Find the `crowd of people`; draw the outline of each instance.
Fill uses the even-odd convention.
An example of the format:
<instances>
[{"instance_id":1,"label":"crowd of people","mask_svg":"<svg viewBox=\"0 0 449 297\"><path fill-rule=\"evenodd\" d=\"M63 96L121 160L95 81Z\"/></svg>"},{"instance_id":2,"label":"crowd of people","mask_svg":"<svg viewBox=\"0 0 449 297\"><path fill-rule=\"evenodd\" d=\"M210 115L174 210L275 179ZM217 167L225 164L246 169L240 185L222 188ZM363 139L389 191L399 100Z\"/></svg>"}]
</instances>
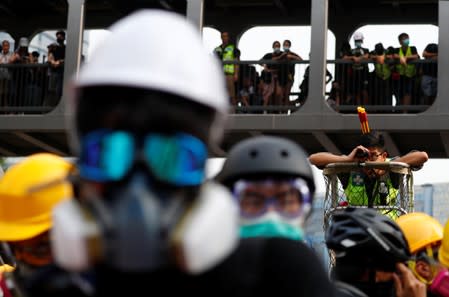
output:
<instances>
[{"instance_id":1,"label":"crowd of people","mask_svg":"<svg viewBox=\"0 0 449 297\"><path fill-rule=\"evenodd\" d=\"M62 96L66 33L62 29L55 33L56 42L49 44L47 48L47 54L42 60L38 51L30 51L29 46L29 41L27 37L21 37L15 50L11 49L10 43L7 39L2 41L2 48L0 54L0 108L7 113L24 111L19 108L30 107L55 106ZM46 61L43 60L47 57Z\"/></svg>"},{"instance_id":2,"label":"crowd of people","mask_svg":"<svg viewBox=\"0 0 449 297\"><path fill-rule=\"evenodd\" d=\"M421 244L414 244L429 233L411 233L404 220L394 219L371 208L354 203L335 213L325 235L326 246L334 252L336 261L330 275L316 253L304 241L304 226L313 208L315 181L310 162L323 166L328 161L312 161L320 158L310 156L294 141L277 136L255 136L239 142L230 149L222 169L214 178L206 178L206 161L212 148L220 145L224 135L230 103L223 66L204 47L198 30L182 16L168 11L145 9L128 15L111 26L109 35L93 54L91 62L82 65L80 72L71 79L68 132L76 161L71 162L51 153L34 153L8 168L0 180L0 290L1 296L130 296L144 294L211 296L285 296L337 297L344 296L395 297L448 296L449 226L443 235ZM371 161L383 154L379 145L361 145L357 148L368 154L365 161ZM403 156L401 161L420 166L427 160L426 153L419 153L419 160ZM118 50L124 40L129 40L136 54ZM183 51L167 46L174 39L188 46ZM420 220L422 227L434 228L435 222ZM222 50L231 56L237 55L232 46ZM235 80L235 68L230 66L229 81ZM355 158L353 152L342 161ZM175 54L179 62L173 64Z\"/></svg>"},{"instance_id":3,"label":"crowd of people","mask_svg":"<svg viewBox=\"0 0 449 297\"><path fill-rule=\"evenodd\" d=\"M354 48L346 41L341 47L338 58L348 62L337 65L335 85L336 89L332 94L331 99L335 101L337 106L344 105L375 105L382 106L382 111L392 111L391 106L404 107L403 112L407 112L407 107L414 105L431 105L437 94L438 50L438 45L434 43L428 43L422 54L423 60L418 52L416 47L410 44L410 36L405 32L398 35L399 47L385 46L381 42L376 44L373 50L363 47L364 36L360 31L353 34ZM373 70L368 69L369 64L373 64ZM396 102L392 103L394 98Z\"/></svg>"},{"instance_id":4,"label":"crowd of people","mask_svg":"<svg viewBox=\"0 0 449 297\"><path fill-rule=\"evenodd\" d=\"M434 43L429 43L422 53L423 60L414 45L410 45L410 36L406 33L401 33L398 37L399 47L390 46L386 47L381 42L376 44L373 50L363 47L364 35L360 32L355 32L353 36L354 48L347 40L341 47L335 63L335 75L326 69L326 85L333 81L330 90L326 97L327 101L333 108L343 111L348 111L344 106L371 105L373 112L393 112L395 109L406 113L412 105L429 105L433 103L437 93L437 71L438 45ZM298 90L292 89L295 78L295 70L297 66L307 62L300 56L291 50L291 41L285 39L282 43L276 40L272 45L272 51L264 55L260 60L261 71L256 71L256 66L240 60L240 51L234 43L230 41L229 32L222 32L222 44L213 51L223 63L231 104L235 107L253 107L236 109L250 112L259 111L274 113L286 113L293 106L302 106L308 97L309 67L301 67L302 76Z\"/></svg>"}]
</instances>

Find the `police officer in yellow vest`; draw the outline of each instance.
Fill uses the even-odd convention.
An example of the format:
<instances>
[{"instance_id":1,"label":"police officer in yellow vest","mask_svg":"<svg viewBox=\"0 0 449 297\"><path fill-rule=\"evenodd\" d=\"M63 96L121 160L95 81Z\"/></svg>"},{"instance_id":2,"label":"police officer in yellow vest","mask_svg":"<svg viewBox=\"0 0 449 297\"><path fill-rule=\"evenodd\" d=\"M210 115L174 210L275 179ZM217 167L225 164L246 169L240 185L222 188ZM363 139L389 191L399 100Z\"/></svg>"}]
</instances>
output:
<instances>
[{"instance_id":1,"label":"police officer in yellow vest","mask_svg":"<svg viewBox=\"0 0 449 297\"><path fill-rule=\"evenodd\" d=\"M412 102L412 98L416 74L416 65L410 62L420 59L420 57L415 46L410 46L410 39L408 33L401 33L398 37L399 42L401 46L395 49L394 58L400 62L396 67L396 71L399 73L400 77L399 81L395 81L395 85L394 90L396 98L399 98L399 105L410 105Z\"/></svg>"},{"instance_id":2,"label":"police officer in yellow vest","mask_svg":"<svg viewBox=\"0 0 449 297\"><path fill-rule=\"evenodd\" d=\"M398 192L399 176L392 172L388 172L381 169L366 169L359 171L339 174L339 179L343 186L348 205L363 206L374 206L379 205L383 206L394 205ZM309 156L309 161L318 168L322 168L331 163L344 162L384 162L393 161L406 163L414 169L419 169L428 159L427 153L422 151L413 151L401 157L388 158L388 154L385 148L385 143L383 135L376 131L372 131L368 134L361 135L359 143L348 155L337 155L326 152L321 152L313 154Z\"/></svg>"},{"instance_id":3,"label":"police officer in yellow vest","mask_svg":"<svg viewBox=\"0 0 449 297\"><path fill-rule=\"evenodd\" d=\"M214 49L214 53L218 56L221 61L238 61L240 58L240 51L235 45L230 42L229 32L224 32L221 33L222 44L218 46ZM238 80L239 68L239 64L223 64L224 74L225 72L227 90L228 90L232 105L235 106L237 105L236 95L235 84Z\"/></svg>"}]
</instances>

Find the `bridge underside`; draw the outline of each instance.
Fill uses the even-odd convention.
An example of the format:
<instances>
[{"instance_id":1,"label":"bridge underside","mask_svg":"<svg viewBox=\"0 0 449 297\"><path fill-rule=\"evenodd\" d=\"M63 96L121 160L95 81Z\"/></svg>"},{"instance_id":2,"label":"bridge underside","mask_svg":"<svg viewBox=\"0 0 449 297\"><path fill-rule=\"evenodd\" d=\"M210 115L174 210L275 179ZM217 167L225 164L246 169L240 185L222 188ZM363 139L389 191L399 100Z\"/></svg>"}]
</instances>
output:
<instances>
[{"instance_id":1,"label":"bridge underside","mask_svg":"<svg viewBox=\"0 0 449 297\"><path fill-rule=\"evenodd\" d=\"M360 130L332 131L327 131L319 130L315 131L271 130L256 130L242 131L228 130L220 148L213 149L211 153L213 157L224 157L231 146L241 140L258 135L279 135L290 139L301 145L309 154L321 151L328 151L336 153L346 154L352 150L360 134ZM34 153L45 151L53 152L63 156L72 156L69 143L69 139L65 130L39 131L34 130L30 131L0 131L0 156L25 156ZM414 149L423 150L427 152L431 158L445 158L449 157L449 131L385 131L387 150L391 156L402 155Z\"/></svg>"}]
</instances>

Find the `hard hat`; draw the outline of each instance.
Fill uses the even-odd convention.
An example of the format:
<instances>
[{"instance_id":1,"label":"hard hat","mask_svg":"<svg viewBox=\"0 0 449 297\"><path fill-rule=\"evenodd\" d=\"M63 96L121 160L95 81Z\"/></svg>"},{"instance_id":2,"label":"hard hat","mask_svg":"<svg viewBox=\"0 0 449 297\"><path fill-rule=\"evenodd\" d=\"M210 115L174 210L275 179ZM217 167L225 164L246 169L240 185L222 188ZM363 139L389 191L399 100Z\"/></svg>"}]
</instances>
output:
<instances>
[{"instance_id":1,"label":"hard hat","mask_svg":"<svg viewBox=\"0 0 449 297\"><path fill-rule=\"evenodd\" d=\"M353 38L355 41L360 40L364 40L364 37L362 32L355 32L353 36Z\"/></svg>"},{"instance_id":2,"label":"hard hat","mask_svg":"<svg viewBox=\"0 0 449 297\"><path fill-rule=\"evenodd\" d=\"M396 263L408 260L411 256L406 238L397 223L386 216L381 214L377 210L370 208L360 208L348 207L344 209L334 212L331 218L332 222L326 231L325 238L327 247L336 252L337 261L344 259L346 263L356 266L373 265L377 268L387 271L394 271Z\"/></svg>"},{"instance_id":3,"label":"hard hat","mask_svg":"<svg viewBox=\"0 0 449 297\"><path fill-rule=\"evenodd\" d=\"M177 13L160 10L150 10L145 9L136 12L119 21L110 28L111 33L90 57L89 62L84 65L74 83L75 89L92 86L118 86L133 87L168 92L207 106L225 114L228 112L229 96L226 91L224 75L218 60L205 47L201 39L199 28L195 28L186 18ZM188 50L182 49L177 44L188 48Z\"/></svg>"},{"instance_id":4,"label":"hard hat","mask_svg":"<svg viewBox=\"0 0 449 297\"><path fill-rule=\"evenodd\" d=\"M439 249L438 255L438 259L440 263L444 265L447 268L449 268L449 219L444 227L443 238L442 243Z\"/></svg>"},{"instance_id":5,"label":"hard hat","mask_svg":"<svg viewBox=\"0 0 449 297\"><path fill-rule=\"evenodd\" d=\"M52 225L51 218L51 211L53 206L65 199L73 196L72 188L68 182L64 180L68 174L73 165L69 162L58 156L48 153L39 153L27 157L18 163L11 166L0 180L0 241L16 241L30 239L50 229Z\"/></svg>"},{"instance_id":6,"label":"hard hat","mask_svg":"<svg viewBox=\"0 0 449 297\"><path fill-rule=\"evenodd\" d=\"M7 264L2 264L4 265L0 265L0 276L3 273L7 272L11 272L15 270L15 267L11 266Z\"/></svg>"},{"instance_id":7,"label":"hard hat","mask_svg":"<svg viewBox=\"0 0 449 297\"><path fill-rule=\"evenodd\" d=\"M300 177L306 180L310 190L313 194L315 189L314 178L312 168L308 160L308 156L304 150L298 145L292 141L281 137L273 136L257 136L242 141L233 147L229 152L221 171L217 175L216 179L223 184L228 185L238 179L243 178L260 175L282 175Z\"/></svg>"},{"instance_id":8,"label":"hard hat","mask_svg":"<svg viewBox=\"0 0 449 297\"><path fill-rule=\"evenodd\" d=\"M426 246L440 243L443 238L443 227L436 219L425 213L419 212L414 212L412 213L404 214L396 219L397 223L402 230L407 240L409 245L410 251L413 254L425 248Z\"/></svg>"}]
</instances>

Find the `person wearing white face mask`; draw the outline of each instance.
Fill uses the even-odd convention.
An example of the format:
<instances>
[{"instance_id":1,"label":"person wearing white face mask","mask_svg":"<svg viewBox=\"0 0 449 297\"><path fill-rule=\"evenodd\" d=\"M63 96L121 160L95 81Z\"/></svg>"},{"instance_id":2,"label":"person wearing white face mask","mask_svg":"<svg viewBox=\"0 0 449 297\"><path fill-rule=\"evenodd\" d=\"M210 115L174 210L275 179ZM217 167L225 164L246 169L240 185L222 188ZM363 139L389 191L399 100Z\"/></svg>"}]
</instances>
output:
<instances>
[{"instance_id":1,"label":"person wearing white face mask","mask_svg":"<svg viewBox=\"0 0 449 297\"><path fill-rule=\"evenodd\" d=\"M420 57L415 46L410 46L410 39L408 33L402 33L398 36L398 40L401 46L397 48L395 48L393 57L400 62L396 66L396 70L399 74L399 80L393 80L393 90L394 94L397 99L397 105L411 105L414 99L413 94L413 90L415 89L416 75L417 72L416 65L411 62L420 59Z\"/></svg>"},{"instance_id":2,"label":"person wearing white face mask","mask_svg":"<svg viewBox=\"0 0 449 297\"><path fill-rule=\"evenodd\" d=\"M274 41L272 45L273 51L264 55L261 60L263 61L261 64L264 68L261 75L263 86L262 94L263 98L263 106L273 105L276 106L281 106L283 101L285 81L281 76L282 71L281 70L283 65L277 64L269 61L280 61L283 57L283 53L281 50L281 45L279 41Z\"/></svg>"},{"instance_id":3,"label":"person wearing white face mask","mask_svg":"<svg viewBox=\"0 0 449 297\"><path fill-rule=\"evenodd\" d=\"M288 64L286 67L286 83L284 89L284 100L283 104L285 105L289 105L290 103L290 94L292 86L293 86L295 73L296 64ZM301 56L291 50L291 41L287 39L283 41L283 51L284 49L283 57L287 62L290 61L301 61L303 60Z\"/></svg>"},{"instance_id":4,"label":"person wearing white face mask","mask_svg":"<svg viewBox=\"0 0 449 297\"><path fill-rule=\"evenodd\" d=\"M346 55L342 57L345 60L352 61L352 70L351 74L348 78L348 92L346 101L350 104L357 105L365 105L369 103L368 92L368 83L369 71L367 62L369 59L369 49L362 47L364 38L363 34L360 32L355 32L353 38L355 47Z\"/></svg>"}]
</instances>

